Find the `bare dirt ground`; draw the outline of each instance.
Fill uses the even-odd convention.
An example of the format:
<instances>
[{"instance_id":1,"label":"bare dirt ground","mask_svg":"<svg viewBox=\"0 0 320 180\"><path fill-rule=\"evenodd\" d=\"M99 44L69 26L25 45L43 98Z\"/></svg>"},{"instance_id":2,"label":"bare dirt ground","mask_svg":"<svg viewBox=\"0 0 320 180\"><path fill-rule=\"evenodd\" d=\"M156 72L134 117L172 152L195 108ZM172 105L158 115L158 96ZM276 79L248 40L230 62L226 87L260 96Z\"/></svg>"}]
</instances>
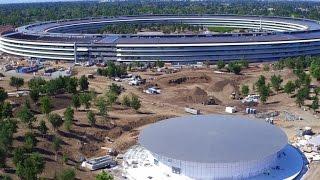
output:
<instances>
[{"instance_id":1,"label":"bare dirt ground","mask_svg":"<svg viewBox=\"0 0 320 180\"><path fill-rule=\"evenodd\" d=\"M239 100L230 99L230 95L234 92L238 92L241 85L246 83L251 88L253 84L258 78L259 75L265 75L269 80L272 74L280 74L284 79L284 83L291 79L295 78L290 70L264 72L260 66L253 66L243 71L243 75L236 75L227 73L219 74L210 69L205 68L201 69L183 69L179 72L171 74L160 73L148 71L144 72L134 72L147 79L147 84L144 86L129 86L127 82L115 82L105 77L99 76L89 80L90 83L89 88L98 92L99 96L103 96L111 83L115 83L124 87L125 91L120 95L119 100L125 94L135 94L139 96L142 106L139 111L135 111L117 104L110 108L108 113L109 117L107 119L97 116L97 126L92 127L88 124L85 111L81 109L75 112L75 120L70 132L65 131L63 127L57 132L54 132L48 122L46 123L50 128L49 136L42 137L39 133L37 137L39 141L36 151L45 156L47 162L45 171L41 176L50 178L54 177L55 173L66 168L75 168L79 179L94 179L94 174L99 172L92 172L78 168L77 162L82 157L89 158L106 154L106 150L100 148L107 147L115 149L119 152L123 152L132 145L136 144L139 132L145 125L171 117L187 115L184 111L184 107L192 107L200 110L202 114L219 113L224 113L225 107L230 105L237 106L239 110L238 114L244 114L244 107ZM290 139L294 137L297 129L307 126L311 126L316 133L320 133L320 127L319 118L315 116L311 110L305 110L298 108L293 99L288 95L281 92L271 96L265 105L260 104L256 107L258 111L263 112L278 110L279 111L286 110L294 113L302 117L303 121L292 121L292 122L280 120L276 122L276 125L282 128L287 134ZM62 138L64 143L57 163L51 143L53 134L56 134ZM28 130L21 124L19 124L20 130L15 137L14 146L20 146L23 142L23 134ZM319 164L313 164L308 175L308 179L319 179L320 168ZM155 95L146 94L142 90L149 85L155 85L161 88L161 94ZM77 77L90 73L95 73L96 68L89 67L76 67ZM65 101L57 101L55 112L62 115L65 107L71 103L66 99ZM9 77L5 77L0 83L0 87L5 88L8 92L16 90L9 86ZM209 98L213 98L216 104L214 105L203 105L203 102ZM70 159L66 165L61 162L62 154L67 155ZM38 115L38 119L47 119L43 115ZM106 137L115 141L112 143L106 139ZM32 78L32 76L25 76L26 80ZM17 102L23 102L22 100L11 99ZM10 161L7 166L14 167ZM92 106L92 110L97 112L96 108Z\"/></svg>"}]
</instances>

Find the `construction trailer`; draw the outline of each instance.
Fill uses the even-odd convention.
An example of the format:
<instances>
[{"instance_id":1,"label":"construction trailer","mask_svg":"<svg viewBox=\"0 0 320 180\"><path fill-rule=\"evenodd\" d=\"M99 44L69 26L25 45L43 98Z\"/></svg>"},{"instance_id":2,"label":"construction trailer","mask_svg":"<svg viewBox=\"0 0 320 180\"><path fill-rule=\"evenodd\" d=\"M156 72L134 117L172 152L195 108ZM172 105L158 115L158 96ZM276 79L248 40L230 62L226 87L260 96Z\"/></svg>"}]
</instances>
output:
<instances>
[{"instance_id":1,"label":"construction trailer","mask_svg":"<svg viewBox=\"0 0 320 180\"><path fill-rule=\"evenodd\" d=\"M117 165L117 162L113 160L114 159L110 156L104 156L100 157L87 160L82 163L82 167L84 167L90 170L96 170L104 168L109 168L113 167Z\"/></svg>"},{"instance_id":2,"label":"construction trailer","mask_svg":"<svg viewBox=\"0 0 320 180\"><path fill-rule=\"evenodd\" d=\"M199 115L200 114L200 110L195 109L186 107L185 110L185 112L195 115Z\"/></svg>"}]
</instances>

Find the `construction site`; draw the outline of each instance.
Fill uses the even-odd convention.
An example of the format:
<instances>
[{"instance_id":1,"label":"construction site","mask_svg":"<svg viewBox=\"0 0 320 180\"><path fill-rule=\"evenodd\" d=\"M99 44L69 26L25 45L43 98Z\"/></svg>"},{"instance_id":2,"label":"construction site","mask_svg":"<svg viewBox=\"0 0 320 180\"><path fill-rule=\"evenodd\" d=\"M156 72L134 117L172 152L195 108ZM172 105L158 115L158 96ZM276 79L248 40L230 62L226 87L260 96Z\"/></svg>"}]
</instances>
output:
<instances>
[{"instance_id":1,"label":"construction site","mask_svg":"<svg viewBox=\"0 0 320 180\"><path fill-rule=\"evenodd\" d=\"M139 146L139 133L149 125L165 119L190 115L223 114L242 115L265 123L269 123L282 129L288 138L289 144L298 149L306 157L302 163L306 166L300 176L310 179L318 179L320 170L319 162L319 143L309 143L316 141L320 130L318 113L305 106L298 107L295 100L282 91L270 94L266 103L260 103L259 96L253 89L248 96L242 95L241 86L245 84L252 88L260 75L264 75L268 81L273 74L281 75L284 84L296 78L291 69L274 70L264 71L266 64L254 63L243 69L240 75L217 69L215 65L198 64L194 65L172 65L167 63L163 68L132 68L125 77L111 78L99 75L96 70L101 66L93 65L74 66L61 62L50 62L45 65L44 69L54 68L58 69L62 67L72 70L71 76L79 78L84 75L89 79L89 91L95 92L98 97L104 97L110 85L116 84L123 89L112 107L108 107L107 118L98 115L98 108L93 102L90 110L96 113L96 125L92 126L87 122L87 109L81 108L74 111L74 119L71 132L61 128L58 132L64 143L59 153L60 157L64 155L68 157L68 162L61 167L61 162L55 161L55 154L51 147L50 138L38 137L37 149L47 160L45 168L41 176L48 177L53 177L55 172L49 170L71 167L75 169L80 179L90 179L93 174L98 174L103 169L109 172L117 179L130 178L130 172L146 171L137 167L154 163L152 158L146 161L138 162L131 160L138 156L145 160L151 157L146 150ZM8 101L16 104L13 113L17 113L25 100L29 99L28 94L18 95L15 87L10 86L10 77L15 76L22 77L27 82L35 77L42 77L48 80L56 78L52 76L46 76L41 70L29 73L2 70L0 85L7 91L9 96ZM63 115L66 108L71 105L72 97L70 93L52 96L53 108L52 112ZM122 101L124 96L130 96L133 94L138 96L141 103L141 107L138 111L124 105ZM163 167L164 172L152 177L144 177L138 176L131 179L149 178L160 179L166 173L170 174L171 179L186 179L190 177L174 174L170 168ZM40 107L36 104L31 104L31 108L39 119L46 119L45 115L40 113ZM27 130L15 133L14 146L19 146L23 143L19 139ZM2 67L10 63L12 59L2 54ZM307 137L302 132L307 127L313 130ZM29 91L26 83L20 87L20 91ZM310 83L319 87L318 81L314 80ZM25 60L16 60L20 62L28 62ZM132 161L130 166L125 162ZM54 132L50 126L49 131ZM13 166L11 161L8 166ZM307 99L306 104L311 103ZM288 160L285 164L291 164Z\"/></svg>"}]
</instances>

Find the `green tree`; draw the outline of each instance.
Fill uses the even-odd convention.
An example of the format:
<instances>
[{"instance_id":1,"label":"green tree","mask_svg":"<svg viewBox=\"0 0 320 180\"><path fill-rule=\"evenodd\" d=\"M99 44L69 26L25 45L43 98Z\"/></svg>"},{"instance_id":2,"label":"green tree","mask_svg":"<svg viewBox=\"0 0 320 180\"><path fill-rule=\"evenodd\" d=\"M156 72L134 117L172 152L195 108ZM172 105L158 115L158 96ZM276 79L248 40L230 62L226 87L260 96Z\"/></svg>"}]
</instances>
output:
<instances>
[{"instance_id":1,"label":"green tree","mask_svg":"<svg viewBox=\"0 0 320 180\"><path fill-rule=\"evenodd\" d=\"M223 69L226 65L224 61L220 60L217 62L217 68L219 69Z\"/></svg>"},{"instance_id":2,"label":"green tree","mask_svg":"<svg viewBox=\"0 0 320 180\"><path fill-rule=\"evenodd\" d=\"M261 75L260 74L259 78L255 84L256 87L258 92L260 93L262 88L262 87L266 86L266 80L265 76Z\"/></svg>"},{"instance_id":3,"label":"green tree","mask_svg":"<svg viewBox=\"0 0 320 180\"><path fill-rule=\"evenodd\" d=\"M23 161L25 157L26 153L27 155L27 150L23 147L18 147L14 149L13 153L13 157L12 159L15 166L17 166L17 164Z\"/></svg>"},{"instance_id":4,"label":"green tree","mask_svg":"<svg viewBox=\"0 0 320 180\"><path fill-rule=\"evenodd\" d=\"M130 100L128 96L126 95L124 95L122 99L121 105L122 104L124 106L130 107Z\"/></svg>"},{"instance_id":5,"label":"green tree","mask_svg":"<svg viewBox=\"0 0 320 180\"><path fill-rule=\"evenodd\" d=\"M78 94L74 94L73 96L72 94L72 103L73 107L77 110L81 105L80 98Z\"/></svg>"},{"instance_id":6,"label":"green tree","mask_svg":"<svg viewBox=\"0 0 320 180\"><path fill-rule=\"evenodd\" d=\"M66 169L64 170L60 173L59 174L57 178L57 180L75 180L76 174L74 170L72 169Z\"/></svg>"},{"instance_id":7,"label":"green tree","mask_svg":"<svg viewBox=\"0 0 320 180\"><path fill-rule=\"evenodd\" d=\"M0 175L0 179L3 180L12 180L12 178L10 176L6 175Z\"/></svg>"},{"instance_id":8,"label":"green tree","mask_svg":"<svg viewBox=\"0 0 320 180\"><path fill-rule=\"evenodd\" d=\"M281 84L283 81L282 77L280 76L282 75L272 75L271 78L271 84L274 90L277 92L281 89Z\"/></svg>"},{"instance_id":9,"label":"green tree","mask_svg":"<svg viewBox=\"0 0 320 180\"><path fill-rule=\"evenodd\" d=\"M55 136L53 139L52 143L52 147L55 152L56 156L55 154L55 161L57 161L58 157L59 150L61 149L62 140L58 137Z\"/></svg>"},{"instance_id":10,"label":"green tree","mask_svg":"<svg viewBox=\"0 0 320 180\"><path fill-rule=\"evenodd\" d=\"M292 81L288 81L285 85L284 88L284 92L288 94L292 94L295 90L296 86L295 85Z\"/></svg>"},{"instance_id":11,"label":"green tree","mask_svg":"<svg viewBox=\"0 0 320 180\"><path fill-rule=\"evenodd\" d=\"M115 93L111 91L108 91L106 95L108 104L112 107L115 102L117 101L118 95Z\"/></svg>"},{"instance_id":12,"label":"green tree","mask_svg":"<svg viewBox=\"0 0 320 180\"><path fill-rule=\"evenodd\" d=\"M130 107L131 107L136 110L140 109L141 105L141 101L140 101L138 96L134 95L133 94L131 98Z\"/></svg>"},{"instance_id":13,"label":"green tree","mask_svg":"<svg viewBox=\"0 0 320 180\"><path fill-rule=\"evenodd\" d=\"M88 93L82 93L80 96L80 100L81 104L85 106L85 109L89 109L91 105L91 102L92 98L90 94Z\"/></svg>"},{"instance_id":14,"label":"green tree","mask_svg":"<svg viewBox=\"0 0 320 180\"><path fill-rule=\"evenodd\" d=\"M36 153L33 153L23 159L22 161L17 164L16 173L21 179L28 180L33 180L37 179L37 175L43 172L45 166L45 162L43 158L40 154Z\"/></svg>"},{"instance_id":15,"label":"green tree","mask_svg":"<svg viewBox=\"0 0 320 180\"><path fill-rule=\"evenodd\" d=\"M315 95L318 96L320 93L320 87L316 87L314 90Z\"/></svg>"},{"instance_id":16,"label":"green tree","mask_svg":"<svg viewBox=\"0 0 320 180\"><path fill-rule=\"evenodd\" d=\"M72 93L73 94L77 93L78 81L78 79L74 77L73 78L69 78L66 83L66 90L68 93Z\"/></svg>"},{"instance_id":17,"label":"green tree","mask_svg":"<svg viewBox=\"0 0 320 180\"><path fill-rule=\"evenodd\" d=\"M40 93L38 89L31 89L29 95L30 97L33 101L34 102L36 103L39 99L40 97Z\"/></svg>"},{"instance_id":18,"label":"green tree","mask_svg":"<svg viewBox=\"0 0 320 180\"><path fill-rule=\"evenodd\" d=\"M270 92L270 87L266 85L263 85L261 88L259 94L260 92L260 99L263 104L266 103L266 102L268 99Z\"/></svg>"},{"instance_id":19,"label":"green tree","mask_svg":"<svg viewBox=\"0 0 320 180\"><path fill-rule=\"evenodd\" d=\"M302 107L300 106L304 105L304 101L309 97L309 88L305 87L304 87L300 89L299 89L296 95L296 102L299 107Z\"/></svg>"},{"instance_id":20,"label":"green tree","mask_svg":"<svg viewBox=\"0 0 320 180\"><path fill-rule=\"evenodd\" d=\"M96 104L98 108L99 112L101 116L106 117L107 115L107 102L103 97L99 97L101 98L98 98Z\"/></svg>"},{"instance_id":21,"label":"green tree","mask_svg":"<svg viewBox=\"0 0 320 180\"><path fill-rule=\"evenodd\" d=\"M109 92L116 93L114 94L120 95L122 90L122 87L117 85L118 84L112 83L109 87Z\"/></svg>"},{"instance_id":22,"label":"green tree","mask_svg":"<svg viewBox=\"0 0 320 180\"><path fill-rule=\"evenodd\" d=\"M320 60L318 59L314 59L311 64L310 67L310 73L312 76L313 77L318 80L320 80Z\"/></svg>"},{"instance_id":23,"label":"green tree","mask_svg":"<svg viewBox=\"0 0 320 180\"><path fill-rule=\"evenodd\" d=\"M241 60L239 61L238 62L238 63L241 67L246 68L250 67L249 66L249 62L246 60Z\"/></svg>"},{"instance_id":24,"label":"green tree","mask_svg":"<svg viewBox=\"0 0 320 180\"><path fill-rule=\"evenodd\" d=\"M312 102L311 107L314 111L315 112L319 107L319 100L317 96L315 96Z\"/></svg>"},{"instance_id":25,"label":"green tree","mask_svg":"<svg viewBox=\"0 0 320 180\"><path fill-rule=\"evenodd\" d=\"M10 78L10 83L9 81L10 86L15 87L17 90L18 91L20 87L24 85L24 79L23 78L15 77L14 76Z\"/></svg>"},{"instance_id":26,"label":"green tree","mask_svg":"<svg viewBox=\"0 0 320 180\"><path fill-rule=\"evenodd\" d=\"M37 121L36 120L36 118L35 118L33 113L30 110L26 104L25 103L19 112L18 110L17 116L23 123L28 124L26 125L30 128L28 129L32 129L33 122Z\"/></svg>"},{"instance_id":27,"label":"green tree","mask_svg":"<svg viewBox=\"0 0 320 180\"><path fill-rule=\"evenodd\" d=\"M70 131L74 118L74 111L70 106L65 110L64 115L64 125L66 130L69 131Z\"/></svg>"},{"instance_id":28,"label":"green tree","mask_svg":"<svg viewBox=\"0 0 320 180\"><path fill-rule=\"evenodd\" d=\"M13 140L13 134L16 132L17 128L17 122L12 119L9 118L7 119L0 120L0 168L1 168L5 167L6 163L6 159L8 154L11 149Z\"/></svg>"},{"instance_id":29,"label":"green tree","mask_svg":"<svg viewBox=\"0 0 320 180\"><path fill-rule=\"evenodd\" d=\"M0 148L0 168L5 168L6 166L7 152L4 150L6 149Z\"/></svg>"},{"instance_id":30,"label":"green tree","mask_svg":"<svg viewBox=\"0 0 320 180\"><path fill-rule=\"evenodd\" d=\"M36 77L32 78L32 79L28 81L28 85L31 90L39 89L39 90L46 84L46 80L41 77Z\"/></svg>"},{"instance_id":31,"label":"green tree","mask_svg":"<svg viewBox=\"0 0 320 180\"><path fill-rule=\"evenodd\" d=\"M163 61L157 60L155 64L156 64L156 66L160 68L164 67L165 63Z\"/></svg>"},{"instance_id":32,"label":"green tree","mask_svg":"<svg viewBox=\"0 0 320 180\"><path fill-rule=\"evenodd\" d=\"M88 90L89 86L88 78L84 75L82 75L79 80L80 90L83 91Z\"/></svg>"},{"instance_id":33,"label":"green tree","mask_svg":"<svg viewBox=\"0 0 320 180\"><path fill-rule=\"evenodd\" d=\"M248 96L250 89L249 91L249 86L247 85L242 85L241 90L242 95L244 96Z\"/></svg>"},{"instance_id":34,"label":"green tree","mask_svg":"<svg viewBox=\"0 0 320 180\"><path fill-rule=\"evenodd\" d=\"M269 64L264 64L263 67L264 72L265 71L269 71L270 69L270 68Z\"/></svg>"},{"instance_id":35,"label":"green tree","mask_svg":"<svg viewBox=\"0 0 320 180\"><path fill-rule=\"evenodd\" d=\"M17 128L17 123L14 119L8 118L0 121L0 148L1 148L7 152L11 149L12 144L13 140L13 136L15 132L16 134Z\"/></svg>"},{"instance_id":36,"label":"green tree","mask_svg":"<svg viewBox=\"0 0 320 180\"><path fill-rule=\"evenodd\" d=\"M13 117L12 106L9 102L5 102L2 104L0 104L1 113L1 117L4 118L9 118Z\"/></svg>"},{"instance_id":37,"label":"green tree","mask_svg":"<svg viewBox=\"0 0 320 180\"><path fill-rule=\"evenodd\" d=\"M49 114L48 119L52 126L55 132L59 127L61 127L61 126L63 123L62 117L58 114L54 114L56 113L52 114Z\"/></svg>"},{"instance_id":38,"label":"green tree","mask_svg":"<svg viewBox=\"0 0 320 180\"><path fill-rule=\"evenodd\" d=\"M239 63L235 62L230 62L228 65L228 69L229 71L234 73L235 74L239 75L242 69L240 68L242 67Z\"/></svg>"},{"instance_id":39,"label":"green tree","mask_svg":"<svg viewBox=\"0 0 320 180\"><path fill-rule=\"evenodd\" d=\"M46 122L43 120L41 120L39 126L38 127L38 131L44 136L47 134L48 128L46 125Z\"/></svg>"},{"instance_id":40,"label":"green tree","mask_svg":"<svg viewBox=\"0 0 320 180\"><path fill-rule=\"evenodd\" d=\"M51 99L47 96L43 96L45 97L41 97L40 102L40 106L41 112L47 115L48 117L48 114L52 111L52 107L53 107Z\"/></svg>"},{"instance_id":41,"label":"green tree","mask_svg":"<svg viewBox=\"0 0 320 180\"><path fill-rule=\"evenodd\" d=\"M0 88L0 103L3 103L8 97L8 95L6 91L2 88Z\"/></svg>"},{"instance_id":42,"label":"green tree","mask_svg":"<svg viewBox=\"0 0 320 180\"><path fill-rule=\"evenodd\" d=\"M95 180L113 180L114 179L112 175L107 172L103 171L101 173L96 176Z\"/></svg>"},{"instance_id":43,"label":"green tree","mask_svg":"<svg viewBox=\"0 0 320 180\"><path fill-rule=\"evenodd\" d=\"M29 132L28 131L25 135L24 141L24 145L25 149L29 151L30 153L35 146L36 146L38 141L33 133Z\"/></svg>"},{"instance_id":44,"label":"green tree","mask_svg":"<svg viewBox=\"0 0 320 180\"><path fill-rule=\"evenodd\" d=\"M88 122L91 126L95 126L96 122L95 114L91 111L88 111L87 114Z\"/></svg>"}]
</instances>

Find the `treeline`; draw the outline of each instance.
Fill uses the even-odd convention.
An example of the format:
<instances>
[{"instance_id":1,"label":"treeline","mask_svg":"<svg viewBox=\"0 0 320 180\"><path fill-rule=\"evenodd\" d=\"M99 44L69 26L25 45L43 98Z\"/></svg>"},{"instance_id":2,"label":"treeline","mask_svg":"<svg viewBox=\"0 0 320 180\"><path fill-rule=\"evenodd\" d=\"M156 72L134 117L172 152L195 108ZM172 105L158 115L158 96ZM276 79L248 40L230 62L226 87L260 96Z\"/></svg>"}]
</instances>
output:
<instances>
[{"instance_id":1,"label":"treeline","mask_svg":"<svg viewBox=\"0 0 320 180\"><path fill-rule=\"evenodd\" d=\"M54 20L76 18L107 16L135 15L148 14L226 14L249 15L279 16L294 17L300 17L314 19L320 19L320 12L319 10L320 2L298 1L261 1L231 0L227 1L221 0L215 1L203 1L199 2L183 1L179 2L175 1L164 1L160 2L150 1L136 1L114 2L101 3L95 2L67 2L45 3L19 4L0 5L0 24L5 25L13 25L17 26L27 24L31 22Z\"/></svg>"},{"instance_id":2,"label":"treeline","mask_svg":"<svg viewBox=\"0 0 320 180\"><path fill-rule=\"evenodd\" d=\"M291 58L287 58L274 63L271 67L276 70L280 70L286 68L291 69L295 76L295 80L290 80L283 84L283 78L279 75L272 75L269 82L268 81L265 76L261 75L258 79L253 85L250 93L255 93L256 92L260 95L260 99L262 103L268 102L267 101L272 92L278 93L282 91L287 94L294 98L296 103L299 107L303 106L307 106L316 111L319 107L319 103L320 87L315 86L311 84L313 78L318 81L320 80L320 57L314 56L316 57L308 57L300 56L302 57ZM242 85L241 90L242 95L247 96L250 92L249 85ZM311 100L313 103L306 105L305 103L306 100ZM263 68L265 71L269 71L269 65L267 65Z\"/></svg>"},{"instance_id":3,"label":"treeline","mask_svg":"<svg viewBox=\"0 0 320 180\"><path fill-rule=\"evenodd\" d=\"M161 32L165 34L178 33L184 33L189 31L193 32L197 32L204 31L204 27L200 26L196 26L185 24L135 24L129 23L127 24L120 24L108 25L101 29L98 33L102 33L123 34L135 34L142 31L154 31Z\"/></svg>"}]
</instances>

